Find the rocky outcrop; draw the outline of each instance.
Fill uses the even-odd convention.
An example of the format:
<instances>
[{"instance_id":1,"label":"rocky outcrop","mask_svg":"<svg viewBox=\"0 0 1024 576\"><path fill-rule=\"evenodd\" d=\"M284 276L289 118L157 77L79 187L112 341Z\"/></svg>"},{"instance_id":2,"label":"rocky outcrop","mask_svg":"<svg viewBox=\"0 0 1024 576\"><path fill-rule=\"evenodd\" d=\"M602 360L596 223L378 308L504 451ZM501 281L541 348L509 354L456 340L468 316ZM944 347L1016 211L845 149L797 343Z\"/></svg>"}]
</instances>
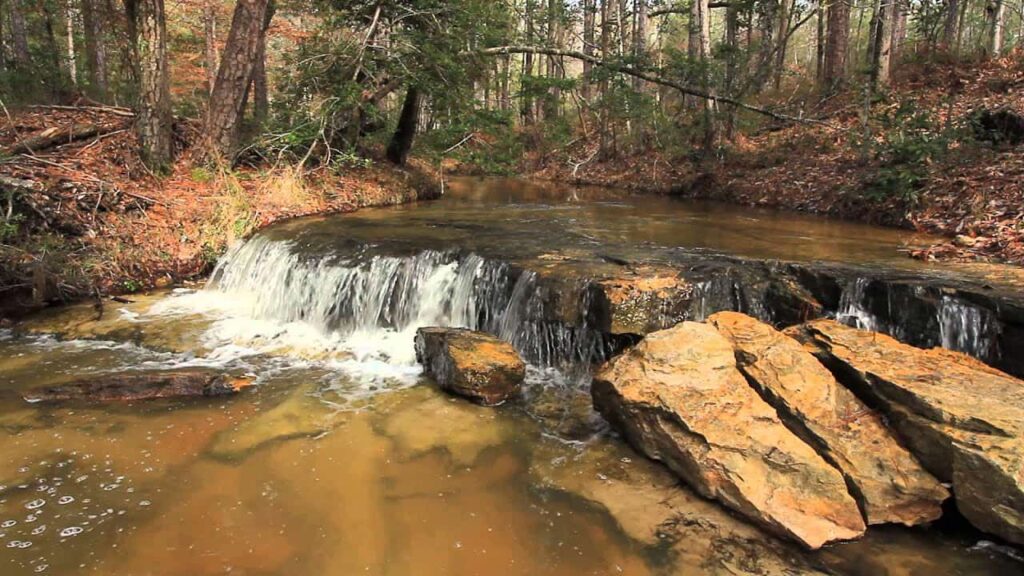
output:
<instances>
[{"instance_id":1,"label":"rocky outcrop","mask_svg":"<svg viewBox=\"0 0 1024 576\"><path fill-rule=\"evenodd\" d=\"M464 329L431 327L418 329L415 344L417 361L422 364L427 375L433 377L441 388L485 405L500 404L517 394L525 375L525 364L511 345L487 334Z\"/></svg>"},{"instance_id":2,"label":"rocky outcrop","mask_svg":"<svg viewBox=\"0 0 1024 576\"><path fill-rule=\"evenodd\" d=\"M817 548L831 541L855 538L863 534L865 526L855 501L848 493L842 475L782 423L773 409L751 388L737 368L732 345L710 325L684 322L670 329L652 333L632 349L608 363L595 376L592 391L595 407L643 453L664 463L703 496L717 500L777 534L793 539L810 548Z\"/></svg>"},{"instance_id":3,"label":"rocky outcrop","mask_svg":"<svg viewBox=\"0 0 1024 576\"><path fill-rule=\"evenodd\" d=\"M758 391L777 411L789 427L843 473L869 524L898 523L910 526L933 521L941 516L941 504L950 494L892 435L877 412L867 407L851 392L839 384L828 370L796 341L764 323L745 315L733 312L720 312L707 319L735 348L739 368Z\"/></svg>"},{"instance_id":4,"label":"rocky outcrop","mask_svg":"<svg viewBox=\"0 0 1024 576\"><path fill-rule=\"evenodd\" d=\"M231 376L205 370L133 372L100 375L62 385L31 390L24 395L24 399L29 402L74 401L127 401L148 400L161 398L225 396L235 394L252 384L252 378Z\"/></svg>"},{"instance_id":5,"label":"rocky outcrop","mask_svg":"<svg viewBox=\"0 0 1024 576\"><path fill-rule=\"evenodd\" d=\"M1019 544L1024 542L1024 383L963 354L940 349L924 350L903 344L885 335L853 329L829 320L818 320L788 330L834 371L841 381L883 412L908 447L930 471L944 481L951 481L959 510L978 528Z\"/></svg>"}]
</instances>

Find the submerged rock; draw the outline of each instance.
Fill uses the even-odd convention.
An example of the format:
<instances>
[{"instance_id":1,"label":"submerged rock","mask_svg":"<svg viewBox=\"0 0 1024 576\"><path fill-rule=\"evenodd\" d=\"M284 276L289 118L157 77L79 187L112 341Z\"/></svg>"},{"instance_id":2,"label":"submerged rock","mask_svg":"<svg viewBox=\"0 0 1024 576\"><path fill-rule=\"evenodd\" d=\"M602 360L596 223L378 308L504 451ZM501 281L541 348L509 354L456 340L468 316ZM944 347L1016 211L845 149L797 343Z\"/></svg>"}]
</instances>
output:
<instances>
[{"instance_id":1,"label":"submerged rock","mask_svg":"<svg viewBox=\"0 0 1024 576\"><path fill-rule=\"evenodd\" d=\"M843 473L869 524L898 523L910 526L935 520L941 516L941 504L950 493L899 443L885 426L879 414L866 406L851 392L839 384L830 372L796 341L771 327L748 316L733 312L723 312L711 316L708 321L735 347L739 367L751 383L777 411L790 427Z\"/></svg>"},{"instance_id":2,"label":"submerged rock","mask_svg":"<svg viewBox=\"0 0 1024 576\"><path fill-rule=\"evenodd\" d=\"M595 376L592 392L596 408L646 455L664 463L703 496L717 500L780 535L793 539L812 549L830 542L858 537L866 530L861 515L840 473L782 424L774 410L751 388L737 368L732 345L710 325L685 322L670 329L652 333L632 349L608 363Z\"/></svg>"},{"instance_id":3,"label":"submerged rock","mask_svg":"<svg viewBox=\"0 0 1024 576\"><path fill-rule=\"evenodd\" d=\"M128 372L99 375L61 385L31 390L25 393L24 400L31 402L42 402L76 400L87 401L129 401L184 397L206 397L232 395L251 385L253 378L239 377L203 370L183 370L179 371Z\"/></svg>"},{"instance_id":4,"label":"submerged rock","mask_svg":"<svg viewBox=\"0 0 1024 576\"><path fill-rule=\"evenodd\" d=\"M498 418L498 413L452 399L428 387L417 387L392 394L400 404L382 412L383 418L377 426L381 433L395 443L395 450L403 460L412 460L435 451L445 452L456 465L463 467L473 465L482 452L507 442L513 432L506 424L506 420Z\"/></svg>"},{"instance_id":5,"label":"submerged rock","mask_svg":"<svg viewBox=\"0 0 1024 576\"><path fill-rule=\"evenodd\" d=\"M963 354L940 349L924 350L903 344L885 335L855 329L827 320L818 320L788 330L834 371L839 379L884 412L907 446L931 472L943 480L952 482L958 508L970 522L979 528L1018 544L1024 543L1024 383Z\"/></svg>"},{"instance_id":6,"label":"submerged rock","mask_svg":"<svg viewBox=\"0 0 1024 576\"><path fill-rule=\"evenodd\" d=\"M772 537L683 486L668 470L650 461L638 460L632 451L618 443L593 444L578 453L567 456L565 445L547 442L534 448L530 472L539 486L578 497L606 512L628 538L653 549L667 548L674 567L673 574L735 575L820 574L806 555L794 546Z\"/></svg>"},{"instance_id":7,"label":"submerged rock","mask_svg":"<svg viewBox=\"0 0 1024 576\"><path fill-rule=\"evenodd\" d=\"M440 387L484 405L500 404L517 394L525 376L525 364L511 345L487 334L456 328L429 327L417 330L415 345L417 360L422 364L427 375L433 377Z\"/></svg>"},{"instance_id":8,"label":"submerged rock","mask_svg":"<svg viewBox=\"0 0 1024 576\"><path fill-rule=\"evenodd\" d=\"M210 448L210 454L215 457L227 459L234 459L245 455L256 449L274 442L294 438L315 436L328 432L341 423L343 416L338 409L329 405L320 398L315 396L315 385L301 385L290 392L286 398L277 405L246 420L236 427L219 434Z\"/></svg>"}]
</instances>

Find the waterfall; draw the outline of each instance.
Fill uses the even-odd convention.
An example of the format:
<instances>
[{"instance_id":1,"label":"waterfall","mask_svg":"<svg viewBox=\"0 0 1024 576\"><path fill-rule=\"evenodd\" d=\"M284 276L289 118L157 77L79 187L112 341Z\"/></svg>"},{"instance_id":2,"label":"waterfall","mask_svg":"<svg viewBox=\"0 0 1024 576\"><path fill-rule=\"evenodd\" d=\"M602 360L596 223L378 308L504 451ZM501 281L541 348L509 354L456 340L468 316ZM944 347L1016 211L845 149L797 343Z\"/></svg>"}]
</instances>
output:
<instances>
[{"instance_id":1,"label":"waterfall","mask_svg":"<svg viewBox=\"0 0 1024 576\"><path fill-rule=\"evenodd\" d=\"M840 322L863 330L884 331L884 323L866 307L866 290L870 282L868 278L856 278L843 289L836 314L836 319Z\"/></svg>"},{"instance_id":2,"label":"waterfall","mask_svg":"<svg viewBox=\"0 0 1024 576\"><path fill-rule=\"evenodd\" d=\"M997 354L996 347L999 325L991 312L971 305L959 299L944 295L939 302L937 314L942 347L963 352L983 360L993 360Z\"/></svg>"},{"instance_id":3,"label":"waterfall","mask_svg":"<svg viewBox=\"0 0 1024 576\"><path fill-rule=\"evenodd\" d=\"M221 340L237 341L244 331L260 327L261 337L276 338L290 331L298 333L299 339L308 338L308 328L359 358L376 358L395 364L414 364L413 337L417 328L425 326L463 327L490 332L511 343L529 361L540 366L580 367L605 358L604 336L586 325L587 290L581 290L575 319L563 319L552 312L552 302L560 295L555 287L547 286L534 272L518 270L503 262L485 259L475 254L427 250L408 256L373 254L363 248L346 257L330 254L306 255L294 241L277 241L258 236L233 248L221 259L199 299L214 297L221 308L230 308L231 317L216 326Z\"/></svg>"}]
</instances>

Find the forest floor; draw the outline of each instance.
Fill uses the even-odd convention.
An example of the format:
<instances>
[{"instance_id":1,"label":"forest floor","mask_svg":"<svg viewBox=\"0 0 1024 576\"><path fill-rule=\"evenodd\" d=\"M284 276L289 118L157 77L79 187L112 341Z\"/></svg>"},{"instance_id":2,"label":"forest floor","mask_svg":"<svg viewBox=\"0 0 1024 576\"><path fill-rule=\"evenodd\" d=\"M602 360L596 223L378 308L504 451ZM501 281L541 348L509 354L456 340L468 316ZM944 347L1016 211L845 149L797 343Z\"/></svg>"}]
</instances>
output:
<instances>
[{"instance_id":1,"label":"forest floor","mask_svg":"<svg viewBox=\"0 0 1024 576\"><path fill-rule=\"evenodd\" d=\"M829 99L807 114L826 121L829 126L809 124L780 125L737 141L722 157L698 162L674 159L653 149L604 162L576 165L594 143L580 142L552 157L530 159L534 178L616 186L680 196L824 214L840 218L915 229L945 236L948 240L913 254L917 258L937 260L995 260L1024 265L1024 124L1018 125L1017 144L994 144L977 139L969 119L977 110L1009 110L1024 119L1024 54L1019 53L982 65L958 66L934 64L909 65L895 81L890 93L871 108L871 140L863 139L863 96L851 92ZM896 190L886 190L884 183L896 180ZM853 144L868 140L868 147Z\"/></svg>"},{"instance_id":2,"label":"forest floor","mask_svg":"<svg viewBox=\"0 0 1024 576\"><path fill-rule=\"evenodd\" d=\"M303 215L353 211L362 207L400 203L437 195L437 181L432 171L415 162L405 170L381 163L301 173L292 168L219 170L197 167L185 150L167 176L153 176L137 156L130 112L119 108L31 108L0 121L0 315L23 311L43 303L129 292L167 285L205 274L230 242L274 222ZM40 149L16 154L9 146L33 136L93 132L82 127L97 127L96 134ZM187 139L188 126L175 126L183 140Z\"/></svg>"}]
</instances>

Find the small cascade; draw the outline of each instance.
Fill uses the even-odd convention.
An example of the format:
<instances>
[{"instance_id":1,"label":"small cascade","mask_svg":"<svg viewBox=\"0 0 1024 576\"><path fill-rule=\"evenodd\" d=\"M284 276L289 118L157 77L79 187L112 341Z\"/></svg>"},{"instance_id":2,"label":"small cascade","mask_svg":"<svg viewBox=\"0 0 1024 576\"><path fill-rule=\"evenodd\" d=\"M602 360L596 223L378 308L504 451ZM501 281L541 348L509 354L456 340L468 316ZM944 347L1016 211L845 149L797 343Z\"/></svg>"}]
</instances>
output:
<instances>
[{"instance_id":1,"label":"small cascade","mask_svg":"<svg viewBox=\"0 0 1024 576\"><path fill-rule=\"evenodd\" d=\"M997 355L996 344L998 340L999 323L995 319L990 311L979 308L954 297L944 295L939 302L937 316L942 347L963 352L983 360L994 360Z\"/></svg>"},{"instance_id":2,"label":"small cascade","mask_svg":"<svg viewBox=\"0 0 1024 576\"><path fill-rule=\"evenodd\" d=\"M866 290L871 280L864 278L857 278L847 284L842 291L836 313L836 320L845 324L861 329L875 331L885 331L885 324L866 307Z\"/></svg>"},{"instance_id":3,"label":"small cascade","mask_svg":"<svg viewBox=\"0 0 1024 576\"><path fill-rule=\"evenodd\" d=\"M292 242L272 240L259 236L232 249L216 267L207 289L245 302L246 315L283 324L300 322L314 327L322 333L337 334L346 341L359 340L360 349L372 348L375 341L391 348L382 355L392 361L411 363L413 333L419 327L432 325L470 328L490 332L513 344L527 360L542 366L587 364L604 359L603 336L585 325L586 290L581 290L579 321L574 323L552 319L549 310L553 294L532 271L517 271L507 264L457 252L424 251L410 256L371 255L360 252L348 259L305 257Z\"/></svg>"}]
</instances>

